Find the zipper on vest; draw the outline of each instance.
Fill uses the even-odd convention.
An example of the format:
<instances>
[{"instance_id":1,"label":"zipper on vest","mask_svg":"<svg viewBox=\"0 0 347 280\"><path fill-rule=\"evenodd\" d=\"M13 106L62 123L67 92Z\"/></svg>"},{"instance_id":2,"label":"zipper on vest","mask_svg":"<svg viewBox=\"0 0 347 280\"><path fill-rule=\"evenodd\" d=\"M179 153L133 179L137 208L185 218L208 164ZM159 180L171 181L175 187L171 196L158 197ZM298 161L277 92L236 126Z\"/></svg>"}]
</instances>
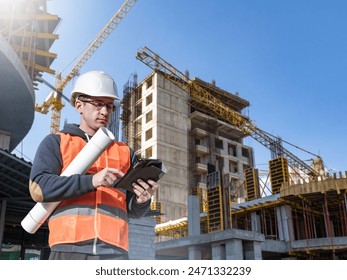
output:
<instances>
[{"instance_id":1,"label":"zipper on vest","mask_svg":"<svg viewBox=\"0 0 347 280\"><path fill-rule=\"evenodd\" d=\"M97 206L98 208L97 204L99 191L96 188L95 192L96 191L95 209L94 214L94 223L95 239L94 237L92 252L93 250L93 255L95 255L97 254L96 250L98 237L97 224L97 213L98 211ZM90 138L87 134L86 135L88 141L89 143ZM97 158L96 165L98 165L98 160Z\"/></svg>"},{"instance_id":2,"label":"zipper on vest","mask_svg":"<svg viewBox=\"0 0 347 280\"><path fill-rule=\"evenodd\" d=\"M97 242L99 234L98 235L97 224L97 220L98 206L97 204L98 198L100 191L99 192L96 188L96 198L95 203L94 220L94 225L95 237L93 243L93 254L95 255L97 254L96 249Z\"/></svg>"},{"instance_id":3,"label":"zipper on vest","mask_svg":"<svg viewBox=\"0 0 347 280\"><path fill-rule=\"evenodd\" d=\"M95 237L93 243L92 250L92 254L95 255L97 254L96 249L97 242L98 238L97 225L97 198L95 202L94 220L94 225ZM89 134L85 133L86 139L87 137L87 142L91 141L90 140ZM96 189L96 196L98 195L98 191Z\"/></svg>"}]
</instances>

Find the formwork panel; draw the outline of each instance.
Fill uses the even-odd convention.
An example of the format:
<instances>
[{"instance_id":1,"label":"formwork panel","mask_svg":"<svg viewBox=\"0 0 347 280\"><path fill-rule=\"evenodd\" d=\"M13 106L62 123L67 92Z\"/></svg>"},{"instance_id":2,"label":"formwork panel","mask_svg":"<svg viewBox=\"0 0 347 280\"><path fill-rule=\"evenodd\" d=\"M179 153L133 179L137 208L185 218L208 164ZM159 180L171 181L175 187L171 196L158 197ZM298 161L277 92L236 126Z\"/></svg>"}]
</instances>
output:
<instances>
[{"instance_id":1,"label":"formwork panel","mask_svg":"<svg viewBox=\"0 0 347 280\"><path fill-rule=\"evenodd\" d=\"M208 228L208 232L218 231L224 229L223 224L223 213L222 192L222 186L218 185L210 189L209 187L207 190L207 199L208 211L207 220Z\"/></svg>"},{"instance_id":2,"label":"formwork panel","mask_svg":"<svg viewBox=\"0 0 347 280\"><path fill-rule=\"evenodd\" d=\"M280 157L269 161L270 178L272 191L273 194L280 193L280 189L283 183L288 182L289 182L289 178L288 161L285 157Z\"/></svg>"},{"instance_id":3,"label":"formwork panel","mask_svg":"<svg viewBox=\"0 0 347 280\"><path fill-rule=\"evenodd\" d=\"M245 182L244 180L246 192L246 198L248 201L251 200L255 199L260 198L260 193L259 174L258 169L250 168L248 168L244 170L244 174Z\"/></svg>"}]
</instances>

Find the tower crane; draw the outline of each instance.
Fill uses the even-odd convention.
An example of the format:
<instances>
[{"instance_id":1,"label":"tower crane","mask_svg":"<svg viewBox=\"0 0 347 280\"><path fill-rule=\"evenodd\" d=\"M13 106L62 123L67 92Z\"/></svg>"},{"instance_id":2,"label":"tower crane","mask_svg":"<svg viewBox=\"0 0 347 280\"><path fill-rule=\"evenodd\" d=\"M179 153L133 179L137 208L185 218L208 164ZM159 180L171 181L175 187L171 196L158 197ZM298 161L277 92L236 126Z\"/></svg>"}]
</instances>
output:
<instances>
[{"instance_id":1,"label":"tower crane","mask_svg":"<svg viewBox=\"0 0 347 280\"><path fill-rule=\"evenodd\" d=\"M55 84L55 89L49 94L45 100L41 105L35 104L35 111L43 114L47 114L50 108L52 112L51 118L50 129L50 133L54 133L59 132L61 111L63 107L62 98L62 94L63 90L70 81L78 74L80 70L83 66L90 58L106 39L133 6L137 0L126 0L125 2L117 12L89 45L89 46L80 57L65 78L62 78L61 72L56 75Z\"/></svg>"},{"instance_id":2,"label":"tower crane","mask_svg":"<svg viewBox=\"0 0 347 280\"><path fill-rule=\"evenodd\" d=\"M246 135L250 136L279 156L285 156L288 160L288 165L295 169L297 169L308 175L313 179L317 179L321 174L323 168L314 168L309 165L287 150L282 146L279 150L275 147L274 143L278 142L278 139L272 135L258 128L246 117L232 109L219 98L213 95L173 66L147 47L142 47L137 53L136 58L148 66L155 71L159 71L161 73L169 80L184 90L188 91L190 95L190 104L206 112L214 113L215 116L238 128ZM317 162L322 163L321 157L317 156Z\"/></svg>"}]
</instances>

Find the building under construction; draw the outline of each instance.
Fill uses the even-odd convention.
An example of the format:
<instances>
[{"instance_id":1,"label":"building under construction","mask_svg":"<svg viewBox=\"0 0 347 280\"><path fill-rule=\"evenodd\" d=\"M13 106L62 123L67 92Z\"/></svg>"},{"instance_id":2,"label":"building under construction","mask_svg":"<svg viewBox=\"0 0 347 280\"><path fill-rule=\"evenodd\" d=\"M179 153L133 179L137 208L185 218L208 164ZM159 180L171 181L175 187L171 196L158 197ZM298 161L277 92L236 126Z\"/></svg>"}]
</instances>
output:
<instances>
[{"instance_id":1,"label":"building under construction","mask_svg":"<svg viewBox=\"0 0 347 280\"><path fill-rule=\"evenodd\" d=\"M134 148L139 157L159 158L168 166L168 173L160 181L160 186L152 204L152 209L160 210L162 215L156 218L156 259L291 259L347 259L347 221L346 174L325 174L321 158L314 159L311 167L282 147L279 139L273 139L250 122L244 112L249 103L237 94L231 94L216 86L214 82L208 83L196 78L190 79L188 73L183 74L146 47L137 54L137 58L155 70L139 84L136 79L127 83L124 88L123 111L122 115L124 140ZM273 158L269 161L270 192L266 193L260 183L259 172L254 167L253 149L243 144L243 139L249 135L270 149Z\"/></svg>"}]
</instances>

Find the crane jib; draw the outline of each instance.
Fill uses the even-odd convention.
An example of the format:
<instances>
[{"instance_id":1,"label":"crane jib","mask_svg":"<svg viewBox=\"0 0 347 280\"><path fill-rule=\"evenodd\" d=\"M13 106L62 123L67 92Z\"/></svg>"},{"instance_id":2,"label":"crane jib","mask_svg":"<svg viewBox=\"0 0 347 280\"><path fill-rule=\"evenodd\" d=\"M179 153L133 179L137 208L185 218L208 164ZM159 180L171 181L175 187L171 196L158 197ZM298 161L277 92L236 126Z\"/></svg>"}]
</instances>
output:
<instances>
[{"instance_id":1,"label":"crane jib","mask_svg":"<svg viewBox=\"0 0 347 280\"><path fill-rule=\"evenodd\" d=\"M124 17L130 10L136 2L138 0L126 0L121 7L106 25L98 34L88 46L88 47L83 53L67 75L62 79L61 72L56 75L55 87L55 91L48 96L43 104L39 106L37 103L35 106L35 111L45 114L48 112L49 108L51 108L52 114L51 116L50 133L55 133L59 132L61 111L64 106L61 99L63 90L66 86L79 72L84 65L106 39Z\"/></svg>"}]
</instances>

